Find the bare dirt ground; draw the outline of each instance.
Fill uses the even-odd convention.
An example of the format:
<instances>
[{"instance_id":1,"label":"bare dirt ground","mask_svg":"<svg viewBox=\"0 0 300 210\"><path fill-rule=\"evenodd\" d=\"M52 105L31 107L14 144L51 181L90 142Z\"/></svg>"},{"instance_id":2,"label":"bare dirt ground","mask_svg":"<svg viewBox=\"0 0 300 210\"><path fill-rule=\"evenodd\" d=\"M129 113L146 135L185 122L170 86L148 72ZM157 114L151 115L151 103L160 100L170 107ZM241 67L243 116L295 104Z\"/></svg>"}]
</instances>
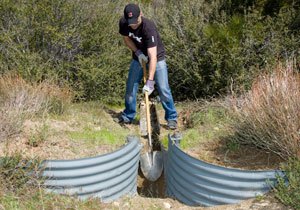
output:
<instances>
[{"instance_id":1,"label":"bare dirt ground","mask_svg":"<svg viewBox=\"0 0 300 210\"><path fill-rule=\"evenodd\" d=\"M278 156L251 146L245 146L241 145L237 151L231 151L227 149L221 142L215 141L217 142L213 142L205 143L198 147L192 148L186 151L186 153L196 158L213 164L232 168L241 169L256 170L260 170L277 169L279 165L283 160Z\"/></svg>"},{"instance_id":2,"label":"bare dirt ground","mask_svg":"<svg viewBox=\"0 0 300 210\"><path fill-rule=\"evenodd\" d=\"M243 201L238 204L227 205L223 205L211 207L191 207L183 204L178 201L171 198L150 198L139 196L137 196L131 199L127 198L124 198L114 202L105 208L106 209L116 208L117 209L161 209L196 210L290 210L285 206L284 206L277 201L272 195L268 195L260 200L255 199L251 199Z\"/></svg>"},{"instance_id":3,"label":"bare dirt ground","mask_svg":"<svg viewBox=\"0 0 300 210\"><path fill-rule=\"evenodd\" d=\"M265 210L283 210L288 209L277 201L272 193L257 199L250 199L234 205L225 205L207 208L201 207L190 207L174 199L166 197L165 192L165 182L163 176L157 181L153 183L146 180L139 171L138 184L138 194L132 198L122 198L112 203L103 205L103 209L185 209L238 210L248 210L252 209ZM58 139L54 137L36 147L30 146L28 143L29 134L25 131L25 135L16 137L17 139L9 146L5 145L1 142L0 149L0 156L18 150L24 155L28 157L38 157L41 159L68 159L91 156L107 153L112 151L122 145L117 145L111 146L107 145L103 145L91 148L85 147L79 142L68 141L67 137L60 136ZM185 151L192 156L211 163L228 167L247 169L273 169L277 167L281 160L277 157L255 148L243 147L236 152L230 152L226 150L222 142L210 142L206 143ZM52 120L47 123L52 131L54 129L56 134L68 130L74 130L72 123L56 120ZM185 129L185 123L186 117L182 111L178 124L178 130L181 131ZM166 123L161 121L161 135L167 135L170 131L166 129ZM135 132L139 123L135 123L124 127L130 131ZM27 121L25 126L27 131L36 126L36 122ZM107 119L112 122L117 111L106 115ZM159 111L159 118L163 119L163 112Z\"/></svg>"}]
</instances>

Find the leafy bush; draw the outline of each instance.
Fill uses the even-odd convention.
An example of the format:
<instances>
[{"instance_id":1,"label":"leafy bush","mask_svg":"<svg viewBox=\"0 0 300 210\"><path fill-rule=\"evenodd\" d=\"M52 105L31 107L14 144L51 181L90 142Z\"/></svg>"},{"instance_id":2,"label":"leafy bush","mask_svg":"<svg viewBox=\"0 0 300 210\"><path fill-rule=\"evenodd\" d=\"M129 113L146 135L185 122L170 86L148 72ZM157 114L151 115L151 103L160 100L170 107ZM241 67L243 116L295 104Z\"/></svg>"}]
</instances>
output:
<instances>
[{"instance_id":1,"label":"leafy bush","mask_svg":"<svg viewBox=\"0 0 300 210\"><path fill-rule=\"evenodd\" d=\"M299 32L292 32L289 27L294 20L297 14L296 9L292 6L282 7L276 17L263 16L261 10L254 7L243 7L243 13L226 13L224 7L225 1L191 1L170 1L170 4L166 4L161 14L158 10L154 13L159 24L167 51L168 58L168 62L170 69L170 82L174 92L181 94L174 97L178 98L195 98L223 94L227 92L232 86L248 90L253 79L264 67L274 65L277 59L288 59L291 57L299 57L299 39L294 39L299 36Z\"/></svg>"},{"instance_id":2,"label":"leafy bush","mask_svg":"<svg viewBox=\"0 0 300 210\"><path fill-rule=\"evenodd\" d=\"M249 89L253 78L266 66L271 66L278 60L283 60L295 57L299 63L299 49L300 45L299 32L299 1L286 0L278 5L274 11L269 9L270 0L252 1L230 1L216 0L212 1L196 0L179 1L147 0L140 3L144 15L154 20L157 25L166 48L170 79L170 84L176 100L211 96L226 93L232 86L244 89ZM130 52L124 44L121 36L118 32L118 20L123 15L124 1L92 0L82 1L48 0L36 2L32 0L5 0L0 2L0 34L0 72L5 72L17 69L20 75L28 81L42 81L49 78L71 85L76 92L76 98L86 100L100 100L110 102L118 102L123 99L125 88L125 82L130 60Z\"/></svg>"},{"instance_id":3,"label":"leafy bush","mask_svg":"<svg viewBox=\"0 0 300 210\"><path fill-rule=\"evenodd\" d=\"M36 160L31 162L27 161L25 161L20 153L15 153L10 157L6 156L6 157L1 158L0 165L0 178L1 184L0 188L2 192L9 191L13 191L15 192L21 189L28 181L32 179L33 181L33 177L30 177L30 173L37 165L38 161Z\"/></svg>"},{"instance_id":4,"label":"leafy bush","mask_svg":"<svg viewBox=\"0 0 300 210\"><path fill-rule=\"evenodd\" d=\"M121 37L118 33L118 20L121 15L125 2L97 1L91 0L83 2L79 1L50 0L36 2L29 0L15 2L7 0L0 3L0 13L3 17L0 22L0 30L3 35L0 39L1 46L0 51L0 72L5 72L17 69L19 73L24 79L32 81L41 81L47 79L54 79L64 84L70 84L76 92L78 98L88 99L101 99L118 97L119 98L124 95L124 90L126 73L129 66L129 59L130 53L126 50Z\"/></svg>"},{"instance_id":5,"label":"leafy bush","mask_svg":"<svg viewBox=\"0 0 300 210\"><path fill-rule=\"evenodd\" d=\"M244 95L242 99L235 98L234 103L235 113L237 117L233 125L235 133L234 139L238 142L246 144L251 144L270 151L277 154L286 159L293 157L300 157L300 150L299 146L300 138L300 82L300 77L299 73L295 72L291 64L287 64L286 66L280 65L272 72L263 74L255 80L250 91Z\"/></svg>"},{"instance_id":6,"label":"leafy bush","mask_svg":"<svg viewBox=\"0 0 300 210\"><path fill-rule=\"evenodd\" d=\"M157 8L153 11L148 11L146 14L155 20L166 48L166 53L169 70L170 85L176 99L195 98L205 95L210 92L209 88L211 82L209 72L211 70L205 67L205 61L208 59L205 47L207 43L205 39L203 39L203 29L215 14L220 5L219 1L214 1L210 3L206 1L195 1L189 0L187 1L168 1L163 7Z\"/></svg>"},{"instance_id":7,"label":"leafy bush","mask_svg":"<svg viewBox=\"0 0 300 210\"><path fill-rule=\"evenodd\" d=\"M278 199L283 203L288 206L290 206L294 208L299 210L300 208L300 160L298 159L290 159L287 164L282 168L285 172L288 180L288 184L287 184L285 179L281 177L281 178L278 179L278 185L275 190L275 194Z\"/></svg>"}]
</instances>

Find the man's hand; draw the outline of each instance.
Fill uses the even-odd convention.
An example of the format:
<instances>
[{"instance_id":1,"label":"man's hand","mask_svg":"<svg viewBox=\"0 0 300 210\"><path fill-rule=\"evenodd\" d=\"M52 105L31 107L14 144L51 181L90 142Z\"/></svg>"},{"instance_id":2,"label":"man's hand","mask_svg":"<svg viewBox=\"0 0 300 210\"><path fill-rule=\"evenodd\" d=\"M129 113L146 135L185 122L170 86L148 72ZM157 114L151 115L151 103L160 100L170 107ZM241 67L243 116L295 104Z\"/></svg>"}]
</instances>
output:
<instances>
[{"instance_id":1,"label":"man's hand","mask_svg":"<svg viewBox=\"0 0 300 210\"><path fill-rule=\"evenodd\" d=\"M154 87L155 81L153 80L147 80L146 83L143 88L143 93L148 92L148 95L152 95L150 94L154 91Z\"/></svg>"},{"instance_id":2,"label":"man's hand","mask_svg":"<svg viewBox=\"0 0 300 210\"><path fill-rule=\"evenodd\" d=\"M141 50L137 50L135 53L135 54L138 58L140 64L142 65L143 60L145 63L148 63L148 57L144 55L142 51Z\"/></svg>"}]
</instances>

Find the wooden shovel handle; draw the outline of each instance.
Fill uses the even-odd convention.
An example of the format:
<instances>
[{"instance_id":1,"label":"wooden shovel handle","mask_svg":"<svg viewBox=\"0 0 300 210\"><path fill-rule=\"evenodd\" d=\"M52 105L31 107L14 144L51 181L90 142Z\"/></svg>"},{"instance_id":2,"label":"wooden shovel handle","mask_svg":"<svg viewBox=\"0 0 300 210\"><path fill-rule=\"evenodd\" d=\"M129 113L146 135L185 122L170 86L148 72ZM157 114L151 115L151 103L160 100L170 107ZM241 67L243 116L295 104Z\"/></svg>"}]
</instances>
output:
<instances>
[{"instance_id":1,"label":"wooden shovel handle","mask_svg":"<svg viewBox=\"0 0 300 210\"><path fill-rule=\"evenodd\" d=\"M151 131L151 122L150 115L149 98L148 93L149 92L145 91L145 95L146 111L147 128L148 137L148 141L150 150L152 150L152 146ZM147 78L147 74L146 63L144 61L142 62L143 74L144 84L146 84Z\"/></svg>"}]
</instances>

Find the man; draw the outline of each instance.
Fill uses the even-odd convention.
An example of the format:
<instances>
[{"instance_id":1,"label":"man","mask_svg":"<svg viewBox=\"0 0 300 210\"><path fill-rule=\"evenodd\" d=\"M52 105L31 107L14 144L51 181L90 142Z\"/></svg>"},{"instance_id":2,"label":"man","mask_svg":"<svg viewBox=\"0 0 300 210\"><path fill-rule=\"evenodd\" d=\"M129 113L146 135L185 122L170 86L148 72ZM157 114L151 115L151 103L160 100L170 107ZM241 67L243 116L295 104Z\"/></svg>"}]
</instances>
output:
<instances>
[{"instance_id":1,"label":"man","mask_svg":"<svg viewBox=\"0 0 300 210\"><path fill-rule=\"evenodd\" d=\"M168 122L167 125L169 129L177 129L177 114L170 88L168 82L168 76L167 67L165 59L165 50L159 34L153 21L143 17L139 6L135 4L127 4L124 10L124 17L121 18L119 22L119 33L123 35L124 41L128 48L132 50L132 61L130 67L126 85L125 104L125 108L118 120L121 123L131 123L136 114L136 97L139 84L143 76L142 62L146 62L149 70L147 81L143 88L143 92L147 91L149 95L153 92L155 82L165 113L165 120Z\"/></svg>"}]
</instances>

